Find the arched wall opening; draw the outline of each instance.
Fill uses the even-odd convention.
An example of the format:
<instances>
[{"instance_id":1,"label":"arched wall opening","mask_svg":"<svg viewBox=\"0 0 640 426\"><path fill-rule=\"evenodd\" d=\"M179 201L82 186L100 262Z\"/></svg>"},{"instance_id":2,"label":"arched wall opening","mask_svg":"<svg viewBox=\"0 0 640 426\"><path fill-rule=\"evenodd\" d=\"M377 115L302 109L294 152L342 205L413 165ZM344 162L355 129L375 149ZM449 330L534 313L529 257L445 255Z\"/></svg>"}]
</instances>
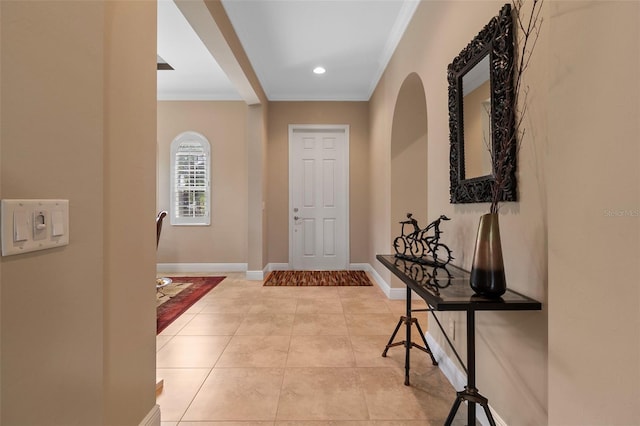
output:
<instances>
[{"instance_id":1,"label":"arched wall opening","mask_svg":"<svg viewBox=\"0 0 640 426\"><path fill-rule=\"evenodd\" d=\"M391 241L401 233L401 226L399 222L406 219L406 213L411 212L421 228L427 226L427 182L428 178L427 161L428 152L427 135L427 109L424 88L420 77L415 73L411 73L405 79L400 89L395 106L393 115L391 141L391 204L390 208L391 226ZM402 283L394 276L391 283L391 287L402 287Z\"/></svg>"}]
</instances>

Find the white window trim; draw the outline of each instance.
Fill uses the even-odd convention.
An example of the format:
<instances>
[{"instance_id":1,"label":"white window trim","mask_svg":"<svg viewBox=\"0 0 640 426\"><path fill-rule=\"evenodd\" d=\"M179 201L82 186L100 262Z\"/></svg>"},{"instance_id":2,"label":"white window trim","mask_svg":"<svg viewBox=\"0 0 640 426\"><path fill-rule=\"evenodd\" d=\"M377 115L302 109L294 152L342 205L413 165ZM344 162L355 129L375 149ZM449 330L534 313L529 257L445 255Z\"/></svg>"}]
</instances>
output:
<instances>
[{"instance_id":1,"label":"white window trim","mask_svg":"<svg viewBox=\"0 0 640 426\"><path fill-rule=\"evenodd\" d=\"M192 131L187 131L180 134L173 140L171 145L170 166L170 221L171 225L184 226L206 226L210 225L211 209L211 154L210 143L202 134ZM175 189L176 185L175 179L176 173L176 156L180 145L187 142L196 143L201 145L206 156L205 172L206 180L205 199L206 197L205 208L206 212L204 216L196 217L177 217L176 206L176 193Z\"/></svg>"}]
</instances>

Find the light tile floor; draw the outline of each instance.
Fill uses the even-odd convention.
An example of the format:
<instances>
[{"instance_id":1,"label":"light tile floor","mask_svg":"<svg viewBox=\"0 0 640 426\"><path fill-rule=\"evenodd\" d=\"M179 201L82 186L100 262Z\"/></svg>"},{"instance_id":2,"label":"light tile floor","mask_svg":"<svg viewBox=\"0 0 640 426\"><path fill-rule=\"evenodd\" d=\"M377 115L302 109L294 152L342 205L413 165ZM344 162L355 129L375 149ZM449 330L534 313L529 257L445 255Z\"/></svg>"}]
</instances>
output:
<instances>
[{"instance_id":1,"label":"light tile floor","mask_svg":"<svg viewBox=\"0 0 640 426\"><path fill-rule=\"evenodd\" d=\"M162 415L162 426L321 426L357 426L442 425L455 398L455 391L438 368L433 366L427 354L417 350L411 352L411 386L404 386L404 347L391 348L386 359L380 355L405 308L405 301L391 301L376 287L263 287L261 281L247 281L239 273L230 273L221 283L157 336L157 375L164 380L164 386L157 399ZM417 318L426 330L427 316L422 312ZM462 409L455 421L464 424L465 413Z\"/></svg>"}]
</instances>

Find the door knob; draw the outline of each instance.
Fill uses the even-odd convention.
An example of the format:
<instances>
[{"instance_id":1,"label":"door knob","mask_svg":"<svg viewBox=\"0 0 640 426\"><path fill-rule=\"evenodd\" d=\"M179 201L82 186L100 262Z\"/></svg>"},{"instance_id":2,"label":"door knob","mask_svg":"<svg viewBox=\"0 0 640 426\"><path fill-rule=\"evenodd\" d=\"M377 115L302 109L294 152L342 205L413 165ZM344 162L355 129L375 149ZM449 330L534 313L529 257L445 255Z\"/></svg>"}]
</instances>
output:
<instances>
[{"instance_id":1,"label":"door knob","mask_svg":"<svg viewBox=\"0 0 640 426\"><path fill-rule=\"evenodd\" d=\"M296 221L300 219L300 217L298 216L294 216L294 220Z\"/></svg>"}]
</instances>

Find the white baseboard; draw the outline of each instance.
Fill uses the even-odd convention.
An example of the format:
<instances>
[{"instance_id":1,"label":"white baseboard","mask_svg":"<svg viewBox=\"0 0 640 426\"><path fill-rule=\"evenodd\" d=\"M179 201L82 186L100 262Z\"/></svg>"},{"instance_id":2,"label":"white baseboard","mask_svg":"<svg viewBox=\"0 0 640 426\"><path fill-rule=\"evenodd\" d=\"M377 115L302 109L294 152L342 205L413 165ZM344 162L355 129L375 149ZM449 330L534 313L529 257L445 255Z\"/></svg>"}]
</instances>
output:
<instances>
[{"instance_id":1,"label":"white baseboard","mask_svg":"<svg viewBox=\"0 0 640 426\"><path fill-rule=\"evenodd\" d=\"M435 358L438 362L438 366L445 376L456 390L463 390L467 383L467 376L458 366L446 353L428 331L425 335L428 345L432 352ZM489 422L484 411L481 407L476 407L476 416L478 421L484 426L488 426ZM497 426L508 426L506 422L499 416L493 407L489 404L492 415Z\"/></svg>"},{"instance_id":2,"label":"white baseboard","mask_svg":"<svg viewBox=\"0 0 640 426\"><path fill-rule=\"evenodd\" d=\"M157 273L207 273L230 272L246 272L248 268L248 263L157 263Z\"/></svg>"},{"instance_id":3,"label":"white baseboard","mask_svg":"<svg viewBox=\"0 0 640 426\"><path fill-rule=\"evenodd\" d=\"M373 278L375 282L387 297L392 300L406 300L406 288L392 288L370 264L366 263L360 264L351 264L349 269L356 270L363 270L370 273Z\"/></svg>"},{"instance_id":4,"label":"white baseboard","mask_svg":"<svg viewBox=\"0 0 640 426\"><path fill-rule=\"evenodd\" d=\"M434 356L438 362L438 365L440 369L452 385L457 390L462 390L467 382L467 376L447 354L444 350L432 336L428 331L425 335L427 342Z\"/></svg>"},{"instance_id":5,"label":"white baseboard","mask_svg":"<svg viewBox=\"0 0 640 426\"><path fill-rule=\"evenodd\" d=\"M389 293L388 295L389 299L396 300L406 300L406 289L404 288L390 288Z\"/></svg>"},{"instance_id":6,"label":"white baseboard","mask_svg":"<svg viewBox=\"0 0 640 426\"><path fill-rule=\"evenodd\" d=\"M393 299L390 285L388 284L370 264L367 264L369 269L365 272L369 272L378 286L389 299Z\"/></svg>"},{"instance_id":7,"label":"white baseboard","mask_svg":"<svg viewBox=\"0 0 640 426\"><path fill-rule=\"evenodd\" d=\"M289 264L287 263L268 263L264 270L265 274L266 273L274 271L285 271L290 270Z\"/></svg>"},{"instance_id":8,"label":"white baseboard","mask_svg":"<svg viewBox=\"0 0 640 426\"><path fill-rule=\"evenodd\" d=\"M139 426L161 426L161 414L159 405L155 405L151 410L140 423Z\"/></svg>"},{"instance_id":9,"label":"white baseboard","mask_svg":"<svg viewBox=\"0 0 640 426\"><path fill-rule=\"evenodd\" d=\"M219 263L186 263L166 264L157 264L158 273L177 272L193 273L246 272L246 278L250 280L262 280L268 272L280 270L291 270L288 263L268 263L263 270L249 271L246 263L223 264ZM466 375L447 354L431 335L427 331L425 338L437 361L442 372L456 390L464 389L467 381ZM406 288L392 288L369 263L351 263L347 269L352 270L362 270L371 274L375 282L389 299L398 300L406 300ZM157 404L139 426L160 426L160 408ZM490 425L483 409L477 409L477 419L483 426ZM508 426L506 422L498 415L494 409L489 406L497 426ZM412 297L417 297L414 293Z\"/></svg>"},{"instance_id":10,"label":"white baseboard","mask_svg":"<svg viewBox=\"0 0 640 426\"><path fill-rule=\"evenodd\" d=\"M467 376L447 354L431 335L427 332L425 337L432 352L435 358L438 362L439 367L445 376L456 390L463 390L467 382ZM406 300L406 287L398 288L391 288L370 264L352 264L353 269L364 270L370 273L378 285L389 299L398 300ZM476 409L477 419L483 426L488 426L489 422L483 409ZM497 426L507 426L507 424L496 412L489 404L492 415ZM412 298L420 298L416 294L412 292Z\"/></svg>"},{"instance_id":11,"label":"white baseboard","mask_svg":"<svg viewBox=\"0 0 640 426\"><path fill-rule=\"evenodd\" d=\"M246 271L245 278L248 280L263 280L265 275L264 271L262 270L255 270L249 271L250 270Z\"/></svg>"},{"instance_id":12,"label":"white baseboard","mask_svg":"<svg viewBox=\"0 0 640 426\"><path fill-rule=\"evenodd\" d=\"M352 263L348 265L348 270L358 271L362 271L369 272L371 268L372 269L370 264L366 263Z\"/></svg>"},{"instance_id":13,"label":"white baseboard","mask_svg":"<svg viewBox=\"0 0 640 426\"><path fill-rule=\"evenodd\" d=\"M375 284L377 284L380 289L389 297L389 286L379 274L375 270L369 263L351 263L348 267L349 270L358 270L367 272L371 274L374 280Z\"/></svg>"},{"instance_id":14,"label":"white baseboard","mask_svg":"<svg viewBox=\"0 0 640 426\"><path fill-rule=\"evenodd\" d=\"M236 272L245 272L246 279L251 280L263 280L268 273L274 271L291 269L288 263L268 263L263 270L248 270L248 263L157 263L157 271L159 274L176 273L213 273ZM368 263L353 263L348 266L348 270L362 270L371 274L375 282L389 299L398 300L404 300L406 297L406 288L391 288L372 266Z\"/></svg>"},{"instance_id":15,"label":"white baseboard","mask_svg":"<svg viewBox=\"0 0 640 426\"><path fill-rule=\"evenodd\" d=\"M269 263L265 268L265 272L278 271L286 271L291 270L289 263ZM353 263L348 265L347 270L358 270L369 271L372 267L367 263Z\"/></svg>"},{"instance_id":16,"label":"white baseboard","mask_svg":"<svg viewBox=\"0 0 640 426\"><path fill-rule=\"evenodd\" d=\"M493 419L494 419L496 426L508 426L505 420L500 417L494 408L489 404L489 407L491 411ZM479 410L478 412L477 410L477 417L482 424L485 425L489 425L489 422L483 410Z\"/></svg>"}]
</instances>

